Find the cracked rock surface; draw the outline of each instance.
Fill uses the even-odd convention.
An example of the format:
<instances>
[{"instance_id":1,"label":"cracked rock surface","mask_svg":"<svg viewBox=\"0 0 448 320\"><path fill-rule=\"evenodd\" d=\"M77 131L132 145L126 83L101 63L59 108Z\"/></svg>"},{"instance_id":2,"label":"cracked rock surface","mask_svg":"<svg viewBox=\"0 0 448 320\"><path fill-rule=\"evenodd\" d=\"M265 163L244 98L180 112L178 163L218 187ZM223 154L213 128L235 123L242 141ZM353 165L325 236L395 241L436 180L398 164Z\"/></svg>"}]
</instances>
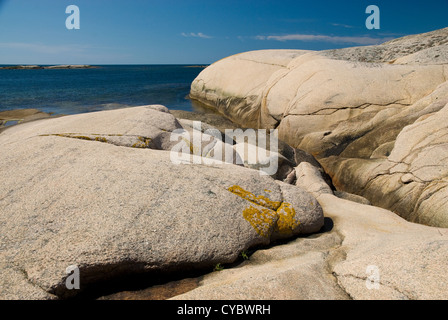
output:
<instances>
[{"instance_id":1,"label":"cracked rock surface","mask_svg":"<svg viewBox=\"0 0 448 320\"><path fill-rule=\"evenodd\" d=\"M448 227L448 215L447 162L448 142L446 114L448 99L448 28L431 32L399 38L380 45L332 50L318 52L294 50L263 50L243 53L220 60L202 71L192 84L190 96L213 107L232 120L244 126L277 129L280 138L293 147L307 151L315 157L331 177L336 189L364 197L374 205L390 210L410 221L438 227Z\"/></svg>"}]
</instances>

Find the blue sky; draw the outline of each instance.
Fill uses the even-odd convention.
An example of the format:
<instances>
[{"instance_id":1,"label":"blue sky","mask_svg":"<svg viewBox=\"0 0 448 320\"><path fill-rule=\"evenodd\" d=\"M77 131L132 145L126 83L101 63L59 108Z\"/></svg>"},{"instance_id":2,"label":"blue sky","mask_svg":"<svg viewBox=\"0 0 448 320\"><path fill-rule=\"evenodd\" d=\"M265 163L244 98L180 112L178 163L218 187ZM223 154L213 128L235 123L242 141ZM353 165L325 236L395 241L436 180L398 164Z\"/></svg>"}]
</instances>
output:
<instances>
[{"instance_id":1,"label":"blue sky","mask_svg":"<svg viewBox=\"0 0 448 320\"><path fill-rule=\"evenodd\" d=\"M305 49L318 50L379 43L405 35L425 32L447 27L448 0L407 1L395 0L294 1L280 0L275 1L267 0L129 0L125 1L109 0L0 0L0 64L207 64L236 53L252 50L267 49ZM377 5L380 10L380 30L368 30L364 24L368 16L365 12L368 5ZM68 30L64 24L69 15L64 12L68 5L77 5L80 10L80 30Z\"/></svg>"}]
</instances>

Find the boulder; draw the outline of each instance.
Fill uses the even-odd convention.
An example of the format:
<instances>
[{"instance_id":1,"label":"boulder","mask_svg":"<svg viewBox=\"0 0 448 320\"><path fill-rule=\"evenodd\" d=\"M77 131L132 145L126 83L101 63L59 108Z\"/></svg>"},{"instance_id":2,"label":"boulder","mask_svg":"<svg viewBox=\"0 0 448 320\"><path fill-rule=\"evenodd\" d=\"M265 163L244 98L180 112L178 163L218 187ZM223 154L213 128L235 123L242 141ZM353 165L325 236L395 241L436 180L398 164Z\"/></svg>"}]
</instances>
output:
<instances>
[{"instance_id":1,"label":"boulder","mask_svg":"<svg viewBox=\"0 0 448 320\"><path fill-rule=\"evenodd\" d=\"M241 251L277 240L318 231L323 225L322 209L314 197L298 187L284 184L254 170L230 164L201 165L192 163L174 164L170 158L170 133L183 128L164 106L143 106L35 121L12 127L0 134L2 181L0 185L0 273L1 299L49 299L66 298L88 291L106 281L111 281L132 275L149 277L189 270L211 270L218 263L231 263L237 259ZM68 267L78 267L80 278L80 290L67 288L66 282L69 278Z\"/></svg>"},{"instance_id":2,"label":"boulder","mask_svg":"<svg viewBox=\"0 0 448 320\"><path fill-rule=\"evenodd\" d=\"M245 127L256 127L258 122L257 113L260 111L255 107L261 104L261 98L262 91L270 77L274 73L285 68L292 59L308 52L301 50L269 50L265 51L255 51L238 54L222 60L203 70L197 78L192 82L190 94L190 98L197 100L204 104L212 107L236 123Z\"/></svg>"}]
</instances>

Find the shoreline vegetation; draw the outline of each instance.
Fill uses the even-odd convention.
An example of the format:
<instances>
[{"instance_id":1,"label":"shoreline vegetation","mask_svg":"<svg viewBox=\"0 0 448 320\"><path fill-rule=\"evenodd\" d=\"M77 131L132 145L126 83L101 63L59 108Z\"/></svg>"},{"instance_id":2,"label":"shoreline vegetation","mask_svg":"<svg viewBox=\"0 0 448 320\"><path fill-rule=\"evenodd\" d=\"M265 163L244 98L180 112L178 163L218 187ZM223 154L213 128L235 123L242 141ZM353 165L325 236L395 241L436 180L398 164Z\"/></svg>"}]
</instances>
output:
<instances>
[{"instance_id":1,"label":"shoreline vegetation","mask_svg":"<svg viewBox=\"0 0 448 320\"><path fill-rule=\"evenodd\" d=\"M0 67L0 70L26 70L47 69L88 69L99 68L98 66L86 65L54 65L50 66L34 65L13 65L11 66L6 66Z\"/></svg>"}]
</instances>

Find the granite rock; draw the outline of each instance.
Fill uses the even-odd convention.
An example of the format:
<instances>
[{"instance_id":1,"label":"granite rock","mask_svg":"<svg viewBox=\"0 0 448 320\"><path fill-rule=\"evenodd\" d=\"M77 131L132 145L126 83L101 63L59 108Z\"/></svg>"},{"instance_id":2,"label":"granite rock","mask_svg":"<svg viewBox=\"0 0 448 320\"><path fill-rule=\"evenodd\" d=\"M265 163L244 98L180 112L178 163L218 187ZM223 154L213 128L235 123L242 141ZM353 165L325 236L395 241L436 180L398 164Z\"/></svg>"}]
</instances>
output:
<instances>
[{"instance_id":1,"label":"granite rock","mask_svg":"<svg viewBox=\"0 0 448 320\"><path fill-rule=\"evenodd\" d=\"M279 239L318 231L323 225L322 209L314 197L297 187L284 184L254 170L230 164L174 164L171 160L167 135L181 128L180 123L162 106L144 106L34 121L16 126L0 133L2 180L0 187L0 283L2 299L51 299L72 297L100 283L131 275L174 274L180 270L211 270L217 263L230 263L236 260L241 251ZM69 274L65 271L71 266L79 267L81 290L69 290L66 285Z\"/></svg>"},{"instance_id":2,"label":"granite rock","mask_svg":"<svg viewBox=\"0 0 448 320\"><path fill-rule=\"evenodd\" d=\"M448 215L445 204L446 194L446 163L445 158L446 132L445 106L448 102L448 67L447 60L448 28L427 33L408 36L392 40L381 45L322 51L262 50L235 55L221 60L209 66L192 83L190 96L195 99L208 104L240 125L258 128L277 129L279 138L294 148L305 151L315 157L332 180L335 189L364 197L374 205L388 209L409 220L433 226L448 227ZM284 180L295 182L293 175L290 171Z\"/></svg>"}]
</instances>

